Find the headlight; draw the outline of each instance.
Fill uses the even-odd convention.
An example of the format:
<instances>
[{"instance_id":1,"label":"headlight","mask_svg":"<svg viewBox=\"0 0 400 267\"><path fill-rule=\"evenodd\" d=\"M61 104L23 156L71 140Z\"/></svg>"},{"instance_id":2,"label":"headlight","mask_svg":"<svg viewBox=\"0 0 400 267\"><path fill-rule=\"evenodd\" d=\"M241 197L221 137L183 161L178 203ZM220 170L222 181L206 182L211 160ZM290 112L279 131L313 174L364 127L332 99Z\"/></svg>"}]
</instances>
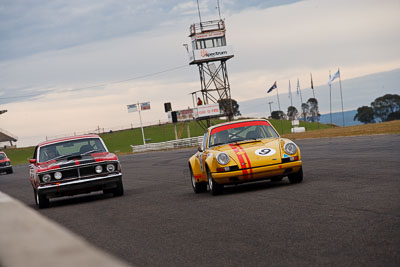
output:
<instances>
[{"instance_id":1,"label":"headlight","mask_svg":"<svg viewBox=\"0 0 400 267\"><path fill-rule=\"evenodd\" d=\"M43 174L42 181L45 182L50 182L51 178L51 175L49 174L45 174L44 176Z\"/></svg>"},{"instance_id":2,"label":"headlight","mask_svg":"<svg viewBox=\"0 0 400 267\"><path fill-rule=\"evenodd\" d=\"M10 162L5 162L5 166L9 166L10 164Z\"/></svg>"},{"instance_id":3,"label":"headlight","mask_svg":"<svg viewBox=\"0 0 400 267\"><path fill-rule=\"evenodd\" d=\"M216 158L217 162L222 165L224 165L228 164L230 159L229 158L228 154L227 154L223 152L221 153L219 153Z\"/></svg>"},{"instance_id":4,"label":"headlight","mask_svg":"<svg viewBox=\"0 0 400 267\"><path fill-rule=\"evenodd\" d=\"M284 147L285 152L290 155L292 155L296 153L297 151L297 146L293 143L286 143Z\"/></svg>"},{"instance_id":5,"label":"headlight","mask_svg":"<svg viewBox=\"0 0 400 267\"><path fill-rule=\"evenodd\" d=\"M103 170L102 166L100 165L99 165L95 167L95 172L97 173L101 173Z\"/></svg>"},{"instance_id":6,"label":"headlight","mask_svg":"<svg viewBox=\"0 0 400 267\"><path fill-rule=\"evenodd\" d=\"M106 167L108 172L114 172L115 170L115 166L112 164L108 164Z\"/></svg>"},{"instance_id":7,"label":"headlight","mask_svg":"<svg viewBox=\"0 0 400 267\"><path fill-rule=\"evenodd\" d=\"M60 172L55 172L54 174L54 178L58 180L62 178L62 173Z\"/></svg>"}]
</instances>

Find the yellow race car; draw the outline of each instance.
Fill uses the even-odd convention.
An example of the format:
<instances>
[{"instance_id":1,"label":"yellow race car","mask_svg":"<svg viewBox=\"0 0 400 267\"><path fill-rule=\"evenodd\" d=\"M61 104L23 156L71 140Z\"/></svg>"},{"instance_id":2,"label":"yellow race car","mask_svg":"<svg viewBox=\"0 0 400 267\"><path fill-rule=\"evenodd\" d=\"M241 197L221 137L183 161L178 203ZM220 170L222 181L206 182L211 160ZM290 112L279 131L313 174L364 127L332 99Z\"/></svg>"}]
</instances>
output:
<instances>
[{"instance_id":1,"label":"yellow race car","mask_svg":"<svg viewBox=\"0 0 400 267\"><path fill-rule=\"evenodd\" d=\"M229 122L216 125L208 128L204 135L202 145L198 148L198 152L189 159L189 166L192 186L195 193L199 193L207 191L207 183L211 194L216 195L221 194L224 186L227 185L264 180L280 181L286 175L291 183L299 183L303 180L303 176L301 156L299 147L292 141L285 138L281 138L269 121L261 119L252 119Z\"/></svg>"}]
</instances>

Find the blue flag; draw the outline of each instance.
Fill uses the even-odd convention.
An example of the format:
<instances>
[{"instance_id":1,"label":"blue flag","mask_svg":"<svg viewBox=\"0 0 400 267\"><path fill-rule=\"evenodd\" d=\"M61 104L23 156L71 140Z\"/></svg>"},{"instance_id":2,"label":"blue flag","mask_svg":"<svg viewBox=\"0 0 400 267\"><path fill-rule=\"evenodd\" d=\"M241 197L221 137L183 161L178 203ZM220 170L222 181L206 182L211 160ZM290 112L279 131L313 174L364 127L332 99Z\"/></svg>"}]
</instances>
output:
<instances>
[{"instance_id":1,"label":"blue flag","mask_svg":"<svg viewBox=\"0 0 400 267\"><path fill-rule=\"evenodd\" d=\"M276 81L275 81L271 88L266 92L269 93L273 91L273 90L277 88Z\"/></svg>"}]
</instances>

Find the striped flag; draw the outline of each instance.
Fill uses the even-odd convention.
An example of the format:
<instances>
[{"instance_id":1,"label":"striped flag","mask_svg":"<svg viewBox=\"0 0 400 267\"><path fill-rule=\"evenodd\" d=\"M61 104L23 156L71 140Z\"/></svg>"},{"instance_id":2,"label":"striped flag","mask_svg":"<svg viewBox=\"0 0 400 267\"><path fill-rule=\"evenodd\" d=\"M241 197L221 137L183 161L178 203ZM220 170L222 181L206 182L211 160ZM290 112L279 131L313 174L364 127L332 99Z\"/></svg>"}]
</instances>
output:
<instances>
[{"instance_id":1,"label":"striped flag","mask_svg":"<svg viewBox=\"0 0 400 267\"><path fill-rule=\"evenodd\" d=\"M271 88L266 92L269 93L273 91L273 90L277 88L277 86L276 81L275 81Z\"/></svg>"},{"instance_id":2,"label":"striped flag","mask_svg":"<svg viewBox=\"0 0 400 267\"><path fill-rule=\"evenodd\" d=\"M300 87L299 80L297 77L297 95L299 95L300 91Z\"/></svg>"},{"instance_id":3,"label":"striped flag","mask_svg":"<svg viewBox=\"0 0 400 267\"><path fill-rule=\"evenodd\" d=\"M339 77L340 77L340 72L338 68L338 71L331 77L330 78L328 82L329 85L331 85L334 80Z\"/></svg>"},{"instance_id":4,"label":"striped flag","mask_svg":"<svg viewBox=\"0 0 400 267\"><path fill-rule=\"evenodd\" d=\"M310 72L311 80L311 89L314 90L313 82L312 75Z\"/></svg>"}]
</instances>

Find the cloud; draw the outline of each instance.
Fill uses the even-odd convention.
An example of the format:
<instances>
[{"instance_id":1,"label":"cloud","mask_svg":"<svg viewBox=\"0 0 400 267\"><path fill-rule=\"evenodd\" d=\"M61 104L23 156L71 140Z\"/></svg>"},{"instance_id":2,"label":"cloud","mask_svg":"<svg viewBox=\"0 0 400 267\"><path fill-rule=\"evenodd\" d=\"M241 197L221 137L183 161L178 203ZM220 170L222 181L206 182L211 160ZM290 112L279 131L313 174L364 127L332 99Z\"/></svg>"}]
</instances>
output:
<instances>
[{"instance_id":1,"label":"cloud","mask_svg":"<svg viewBox=\"0 0 400 267\"><path fill-rule=\"evenodd\" d=\"M188 26L199 19L188 11L197 6L195 1L110 1L88 2L40 1L42 8L24 1L11 1L6 3L7 8L0 8L0 33L7 37L0 40L0 75L0 107L10 111L0 117L1 127L21 137L52 135L83 131L98 127L113 127L138 123L138 118L134 113L127 114L126 105L141 101L151 101L152 109L143 113L144 123L151 123L166 119L162 103L171 102L174 110L183 109L192 105L191 92L200 89L198 66L189 66L186 52L182 44L189 43ZM394 69L400 66L399 41L400 20L398 16L399 4L394 1L388 1L383 4L367 1L340 1L334 6L328 1L311 1L249 1L220 1L227 28L227 43L233 46L235 57L227 62L232 97L240 102L263 95L276 79L281 93L286 93L288 80L292 80L292 89L298 77L303 89L309 84L309 75L312 71L315 85L326 85L329 71L341 67L343 80L371 73ZM216 1L199 1L205 17L217 18L215 7ZM23 19L13 19L12 15L20 13ZM5 19L5 9L11 13ZM32 14L26 15L27 9L32 9ZM146 74L160 73L151 77ZM18 98L21 94L29 97ZM291 3L282 7L281 3Z\"/></svg>"}]
</instances>

